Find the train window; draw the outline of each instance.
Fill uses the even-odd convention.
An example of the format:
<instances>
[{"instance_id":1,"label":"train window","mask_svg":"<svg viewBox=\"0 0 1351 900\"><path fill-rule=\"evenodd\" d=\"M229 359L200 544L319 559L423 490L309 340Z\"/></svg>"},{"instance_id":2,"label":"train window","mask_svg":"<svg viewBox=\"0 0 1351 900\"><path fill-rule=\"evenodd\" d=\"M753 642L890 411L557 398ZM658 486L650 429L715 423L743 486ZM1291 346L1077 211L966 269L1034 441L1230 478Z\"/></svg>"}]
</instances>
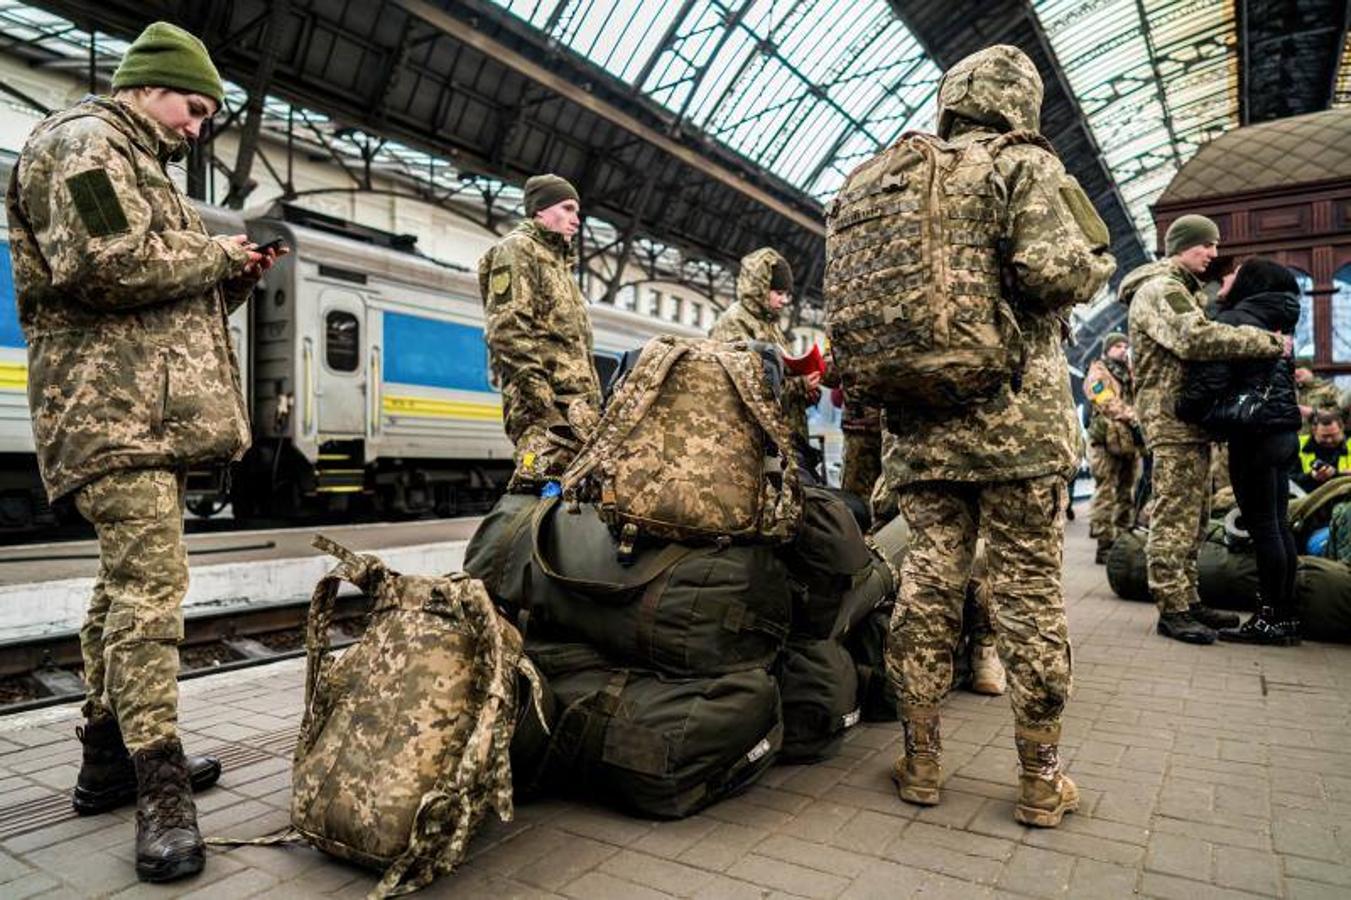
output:
<instances>
[{"instance_id":1,"label":"train window","mask_svg":"<svg viewBox=\"0 0 1351 900\"><path fill-rule=\"evenodd\" d=\"M360 360L359 343L359 320L349 312L335 310L329 312L326 317L326 333L325 358L329 367L337 372L353 372L358 368Z\"/></svg>"}]
</instances>

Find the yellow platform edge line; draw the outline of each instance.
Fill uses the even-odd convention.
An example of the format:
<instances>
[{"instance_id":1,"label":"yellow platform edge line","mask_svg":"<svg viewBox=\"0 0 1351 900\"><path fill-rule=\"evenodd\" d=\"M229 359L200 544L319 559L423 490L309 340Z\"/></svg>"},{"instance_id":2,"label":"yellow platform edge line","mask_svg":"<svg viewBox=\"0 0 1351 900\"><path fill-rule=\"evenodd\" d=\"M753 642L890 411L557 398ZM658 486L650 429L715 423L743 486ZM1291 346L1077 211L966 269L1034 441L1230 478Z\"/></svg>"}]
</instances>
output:
<instances>
[{"instance_id":1,"label":"yellow platform edge line","mask_svg":"<svg viewBox=\"0 0 1351 900\"><path fill-rule=\"evenodd\" d=\"M0 363L0 390L7 390L26 391L28 378L26 363Z\"/></svg>"}]
</instances>

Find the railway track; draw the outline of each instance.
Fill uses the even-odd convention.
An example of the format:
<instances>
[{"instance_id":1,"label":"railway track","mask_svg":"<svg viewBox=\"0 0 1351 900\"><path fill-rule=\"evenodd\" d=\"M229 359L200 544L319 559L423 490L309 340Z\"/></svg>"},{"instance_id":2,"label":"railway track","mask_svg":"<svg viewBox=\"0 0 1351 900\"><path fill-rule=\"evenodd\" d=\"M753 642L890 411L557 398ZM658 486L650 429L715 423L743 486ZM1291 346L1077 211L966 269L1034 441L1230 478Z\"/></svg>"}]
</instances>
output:
<instances>
[{"instance_id":1,"label":"railway track","mask_svg":"<svg viewBox=\"0 0 1351 900\"><path fill-rule=\"evenodd\" d=\"M184 617L185 638L180 647L180 680L261 665L305 655L304 631L309 601L254 603L234 608L204 610ZM0 715L81 701L83 697L82 664L78 631L72 630L0 642ZM340 596L330 636L335 650L356 642L365 627L370 601L363 594Z\"/></svg>"}]
</instances>

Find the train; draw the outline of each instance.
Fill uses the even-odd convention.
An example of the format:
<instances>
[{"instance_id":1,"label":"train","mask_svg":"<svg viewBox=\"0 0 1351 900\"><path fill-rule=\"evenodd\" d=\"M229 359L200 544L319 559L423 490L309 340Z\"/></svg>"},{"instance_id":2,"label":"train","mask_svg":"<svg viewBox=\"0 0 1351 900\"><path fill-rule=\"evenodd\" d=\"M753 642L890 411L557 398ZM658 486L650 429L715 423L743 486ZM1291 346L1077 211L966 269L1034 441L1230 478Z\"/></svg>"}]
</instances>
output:
<instances>
[{"instance_id":1,"label":"train","mask_svg":"<svg viewBox=\"0 0 1351 900\"><path fill-rule=\"evenodd\" d=\"M246 233L259 244L280 237L291 249L258 285L251 300L233 314L230 325L252 416L253 445L238 464L194 470L188 474L188 507L196 515L215 515L229 505L235 519L287 519L322 514L368 513L385 518L464 515L487 510L503 489L512 469L512 448L503 431L500 393L489 368L476 273L419 254L412 240L281 202L257 216L198 203L206 225L213 234ZM26 350L17 318L7 236L0 232L0 529L10 532L52 524L70 513L49 506L39 481L26 398ZM622 355L660 333L702 337L698 329L604 304L591 305L596 366L604 382Z\"/></svg>"}]
</instances>

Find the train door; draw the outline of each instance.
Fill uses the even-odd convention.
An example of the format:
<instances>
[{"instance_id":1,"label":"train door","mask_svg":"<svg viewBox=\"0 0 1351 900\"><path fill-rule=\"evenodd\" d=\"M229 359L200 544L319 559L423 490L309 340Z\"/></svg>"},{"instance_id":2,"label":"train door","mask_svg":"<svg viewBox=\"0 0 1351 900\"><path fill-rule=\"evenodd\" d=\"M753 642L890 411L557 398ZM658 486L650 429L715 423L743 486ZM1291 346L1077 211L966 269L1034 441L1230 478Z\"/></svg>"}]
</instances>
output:
<instances>
[{"instance_id":1,"label":"train door","mask_svg":"<svg viewBox=\"0 0 1351 900\"><path fill-rule=\"evenodd\" d=\"M364 437L367 429L367 399L369 372L366 363L367 326L365 301L357 292L327 287L320 295L322 353L321 364L317 366L315 390L318 432L322 439L333 437Z\"/></svg>"}]
</instances>

